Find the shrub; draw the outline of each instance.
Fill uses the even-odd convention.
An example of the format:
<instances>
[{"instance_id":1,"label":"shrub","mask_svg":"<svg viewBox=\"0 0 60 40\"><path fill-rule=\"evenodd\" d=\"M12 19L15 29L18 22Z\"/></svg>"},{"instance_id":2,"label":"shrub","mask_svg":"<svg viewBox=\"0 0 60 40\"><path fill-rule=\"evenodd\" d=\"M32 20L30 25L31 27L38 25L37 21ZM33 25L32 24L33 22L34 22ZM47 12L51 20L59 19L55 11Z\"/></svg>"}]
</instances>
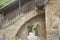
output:
<instances>
[{"instance_id":1,"label":"shrub","mask_svg":"<svg viewBox=\"0 0 60 40\"><path fill-rule=\"evenodd\" d=\"M28 28L29 32L33 32L31 31L36 30L36 26L34 24L30 24L29 26L28 24Z\"/></svg>"}]
</instances>

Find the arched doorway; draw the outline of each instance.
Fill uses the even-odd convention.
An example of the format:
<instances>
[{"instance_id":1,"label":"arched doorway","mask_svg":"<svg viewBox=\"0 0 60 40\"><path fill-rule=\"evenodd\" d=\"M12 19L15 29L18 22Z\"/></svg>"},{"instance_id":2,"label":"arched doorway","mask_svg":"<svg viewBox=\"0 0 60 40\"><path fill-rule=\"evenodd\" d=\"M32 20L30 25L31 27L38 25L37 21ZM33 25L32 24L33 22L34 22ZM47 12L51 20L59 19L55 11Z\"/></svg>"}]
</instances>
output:
<instances>
[{"instance_id":1,"label":"arched doorway","mask_svg":"<svg viewBox=\"0 0 60 40\"><path fill-rule=\"evenodd\" d=\"M16 36L20 39L25 40L26 40L28 33L28 29L27 28L29 24L36 24L37 22L38 26L37 31L38 29L37 34L38 32L38 37L40 37L40 40L46 40L46 32L45 19L45 14L41 14L39 15L38 15L28 21L21 27Z\"/></svg>"}]
</instances>

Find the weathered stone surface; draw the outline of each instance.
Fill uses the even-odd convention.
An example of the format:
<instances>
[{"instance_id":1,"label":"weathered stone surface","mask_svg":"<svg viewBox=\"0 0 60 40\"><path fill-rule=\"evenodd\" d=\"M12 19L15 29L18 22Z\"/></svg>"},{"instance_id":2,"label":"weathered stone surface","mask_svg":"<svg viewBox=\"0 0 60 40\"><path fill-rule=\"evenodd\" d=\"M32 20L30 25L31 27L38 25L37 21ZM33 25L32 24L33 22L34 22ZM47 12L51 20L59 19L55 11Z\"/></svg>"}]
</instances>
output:
<instances>
[{"instance_id":1,"label":"weathered stone surface","mask_svg":"<svg viewBox=\"0 0 60 40\"><path fill-rule=\"evenodd\" d=\"M0 13L0 22L4 17L4 15Z\"/></svg>"},{"instance_id":2,"label":"weathered stone surface","mask_svg":"<svg viewBox=\"0 0 60 40\"><path fill-rule=\"evenodd\" d=\"M47 5L46 5L46 7L45 7L45 18L46 18L46 20L43 19L42 17L41 20L39 18L41 17L38 18L37 19L35 19L33 21L31 21L31 23L37 23L37 22L42 25L40 25L42 27L38 29L38 34L41 37L41 40L45 40L44 38L46 36L46 40L59 40L59 36L60 36L60 0L49 0ZM21 17L19 17L15 22L11 23L10 25L8 25L8 27L4 29L0 30L0 40L3 40L2 38L6 38L5 40L11 39L10 38L14 37L17 33L21 26L22 27L23 24L25 24L27 21L36 16L36 15L40 15L36 11L35 9L31 11L29 11L29 13L26 14L27 14ZM46 28L44 28L45 25L44 25L44 22L46 21ZM27 32L25 31L26 29L25 28L23 32ZM45 31L44 31L46 29L46 35L44 34L45 33ZM20 35L22 34L22 31ZM5 37L3 37L3 34ZM14 15L11 14L12 16ZM41 21L39 22L39 21ZM40 29L42 29L40 30ZM39 11L40 11L40 10ZM0 15L1 16L1 15ZM8 17L8 16L7 17ZM1 17L0 17L1 18ZM38 19L39 19L39 20ZM29 24L29 23L28 23ZM22 36L23 37L23 36Z\"/></svg>"},{"instance_id":3,"label":"weathered stone surface","mask_svg":"<svg viewBox=\"0 0 60 40\"><path fill-rule=\"evenodd\" d=\"M7 40L15 36L18 31L23 24L33 17L39 14L35 11L37 10L34 10L32 11L27 14L26 14L18 19L13 23L9 25L10 26L4 29L2 29L2 32L5 31L6 40Z\"/></svg>"},{"instance_id":4,"label":"weathered stone surface","mask_svg":"<svg viewBox=\"0 0 60 40\"><path fill-rule=\"evenodd\" d=\"M26 22L19 30L17 34L18 38L23 40L27 40L26 39L28 35L28 25L33 24L37 25L38 24L36 32L37 32L37 36L41 39L39 40L46 40L46 31L45 22L45 18L44 14L40 15L42 14L38 15Z\"/></svg>"},{"instance_id":5,"label":"weathered stone surface","mask_svg":"<svg viewBox=\"0 0 60 40\"><path fill-rule=\"evenodd\" d=\"M46 26L47 36L47 40L59 40L59 34L58 29L59 25L58 27L60 21L58 20L60 20L58 16L58 14L60 14L58 11L60 10L60 0L49 0L49 1L45 9L46 15Z\"/></svg>"},{"instance_id":6,"label":"weathered stone surface","mask_svg":"<svg viewBox=\"0 0 60 40\"><path fill-rule=\"evenodd\" d=\"M47 0L35 0L35 4L39 6L47 5L45 4L49 1Z\"/></svg>"}]
</instances>

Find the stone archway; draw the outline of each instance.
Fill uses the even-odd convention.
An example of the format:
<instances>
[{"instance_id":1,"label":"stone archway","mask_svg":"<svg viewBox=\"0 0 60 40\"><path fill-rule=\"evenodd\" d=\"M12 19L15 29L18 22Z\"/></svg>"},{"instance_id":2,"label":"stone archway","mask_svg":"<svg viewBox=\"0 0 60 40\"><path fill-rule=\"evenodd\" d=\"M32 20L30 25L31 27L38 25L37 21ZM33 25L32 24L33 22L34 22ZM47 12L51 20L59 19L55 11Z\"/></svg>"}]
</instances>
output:
<instances>
[{"instance_id":1,"label":"stone archway","mask_svg":"<svg viewBox=\"0 0 60 40\"><path fill-rule=\"evenodd\" d=\"M38 15L28 21L21 27L16 36L19 38L23 39L21 40L26 40L27 34L28 36L28 31L27 27L29 24L33 24L38 23L39 27L38 28L38 32L37 30L38 34L39 38L40 36L40 40L46 40L46 32L45 19L45 15L43 14L39 14L41 15Z\"/></svg>"}]
</instances>

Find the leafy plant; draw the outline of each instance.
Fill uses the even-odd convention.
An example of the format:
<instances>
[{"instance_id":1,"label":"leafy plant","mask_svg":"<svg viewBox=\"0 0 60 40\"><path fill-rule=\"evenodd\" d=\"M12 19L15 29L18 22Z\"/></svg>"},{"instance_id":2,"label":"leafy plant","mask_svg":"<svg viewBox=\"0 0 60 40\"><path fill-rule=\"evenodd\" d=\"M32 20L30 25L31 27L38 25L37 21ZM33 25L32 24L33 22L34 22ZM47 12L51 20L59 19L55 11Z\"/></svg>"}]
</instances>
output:
<instances>
[{"instance_id":1,"label":"leafy plant","mask_svg":"<svg viewBox=\"0 0 60 40\"><path fill-rule=\"evenodd\" d=\"M30 24L29 26L28 24L28 28L29 32L33 32L31 31L36 30L36 26L34 24Z\"/></svg>"}]
</instances>

